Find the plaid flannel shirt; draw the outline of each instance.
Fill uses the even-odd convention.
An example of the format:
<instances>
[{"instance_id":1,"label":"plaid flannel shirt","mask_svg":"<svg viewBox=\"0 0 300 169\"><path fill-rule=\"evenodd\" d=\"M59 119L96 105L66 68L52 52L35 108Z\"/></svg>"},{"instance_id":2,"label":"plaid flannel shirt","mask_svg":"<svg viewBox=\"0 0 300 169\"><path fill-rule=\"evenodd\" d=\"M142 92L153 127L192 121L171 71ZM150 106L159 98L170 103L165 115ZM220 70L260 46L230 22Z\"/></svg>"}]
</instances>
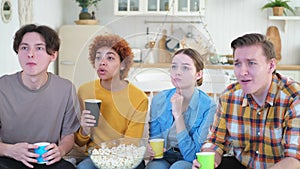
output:
<instances>
[{"instance_id":1,"label":"plaid flannel shirt","mask_svg":"<svg viewBox=\"0 0 300 169\"><path fill-rule=\"evenodd\" d=\"M272 81L264 106L259 106L249 94L245 94L239 84L237 83L230 85L224 92L220 98L218 108L213 125L208 136L208 141L203 147L214 149L222 154L223 152L228 150L228 147L232 146L235 157L245 166L248 168L259 169L265 169L270 167L285 157L293 157L300 160L300 85L299 83L281 76L281 75L277 73L273 75Z\"/></svg>"}]
</instances>

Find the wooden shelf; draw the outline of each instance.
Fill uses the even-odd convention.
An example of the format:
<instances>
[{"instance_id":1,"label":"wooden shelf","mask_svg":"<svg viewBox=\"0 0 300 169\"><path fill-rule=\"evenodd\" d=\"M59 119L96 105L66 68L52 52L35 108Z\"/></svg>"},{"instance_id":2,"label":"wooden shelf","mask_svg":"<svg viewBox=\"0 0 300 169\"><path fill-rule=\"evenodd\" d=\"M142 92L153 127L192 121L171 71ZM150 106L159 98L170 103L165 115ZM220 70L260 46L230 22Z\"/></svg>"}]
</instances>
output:
<instances>
[{"instance_id":1,"label":"wooden shelf","mask_svg":"<svg viewBox=\"0 0 300 169\"><path fill-rule=\"evenodd\" d=\"M269 16L269 20L284 20L282 21L294 20L295 21L300 20L300 16Z\"/></svg>"},{"instance_id":2,"label":"wooden shelf","mask_svg":"<svg viewBox=\"0 0 300 169\"><path fill-rule=\"evenodd\" d=\"M152 64L138 63L134 63L133 67L137 68L141 67L139 68L170 68L170 63L160 63ZM278 64L277 66L277 70L300 70L300 65L284 65ZM215 65L206 65L205 68L210 69L233 69L233 65L221 65L217 64Z\"/></svg>"}]
</instances>

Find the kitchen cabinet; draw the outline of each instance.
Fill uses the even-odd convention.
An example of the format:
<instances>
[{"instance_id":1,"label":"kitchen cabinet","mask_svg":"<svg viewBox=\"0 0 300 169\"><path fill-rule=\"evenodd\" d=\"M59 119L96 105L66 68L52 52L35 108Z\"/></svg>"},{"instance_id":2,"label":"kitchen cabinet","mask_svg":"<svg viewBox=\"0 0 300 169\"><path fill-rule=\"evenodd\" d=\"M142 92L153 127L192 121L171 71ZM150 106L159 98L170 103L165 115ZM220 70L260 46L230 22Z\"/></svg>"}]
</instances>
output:
<instances>
[{"instance_id":1,"label":"kitchen cabinet","mask_svg":"<svg viewBox=\"0 0 300 169\"><path fill-rule=\"evenodd\" d=\"M95 36L102 34L112 32L104 26L96 25L63 25L59 30L59 35L61 42L60 50L58 60L58 75L64 78L68 79L74 83L77 88L82 84L97 78L97 74L90 63L88 59L89 55L89 46Z\"/></svg>"},{"instance_id":2,"label":"kitchen cabinet","mask_svg":"<svg viewBox=\"0 0 300 169\"><path fill-rule=\"evenodd\" d=\"M205 0L115 0L114 3L114 14L117 15L163 15L184 16L195 16L204 15L205 9Z\"/></svg>"},{"instance_id":3,"label":"kitchen cabinet","mask_svg":"<svg viewBox=\"0 0 300 169\"><path fill-rule=\"evenodd\" d=\"M142 11L144 1L142 0L114 0L114 14L117 15L134 15L141 14L143 13L143 9Z\"/></svg>"}]
</instances>

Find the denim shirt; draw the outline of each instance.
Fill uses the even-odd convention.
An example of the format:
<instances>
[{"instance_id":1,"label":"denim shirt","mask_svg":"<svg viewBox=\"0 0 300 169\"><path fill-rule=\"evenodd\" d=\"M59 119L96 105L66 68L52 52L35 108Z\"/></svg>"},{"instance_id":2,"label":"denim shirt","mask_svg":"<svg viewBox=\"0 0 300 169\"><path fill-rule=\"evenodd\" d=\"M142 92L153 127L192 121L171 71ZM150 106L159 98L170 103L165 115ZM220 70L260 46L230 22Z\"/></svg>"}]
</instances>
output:
<instances>
[{"instance_id":1,"label":"denim shirt","mask_svg":"<svg viewBox=\"0 0 300 169\"><path fill-rule=\"evenodd\" d=\"M179 133L178 133L176 137L178 142L178 146L183 157L187 161L192 162L196 157L196 153L199 152L202 145L206 139L209 129L212 124L215 112L216 112L216 105L214 101L205 93L196 87L187 109L184 113L184 118L186 129ZM171 98L176 91L176 87L175 88L162 91L153 97L151 105L150 113L149 130L150 138L164 138L166 143L168 136L169 132L174 120L172 113L172 104L170 101ZM169 147L164 147L168 150Z\"/></svg>"}]
</instances>

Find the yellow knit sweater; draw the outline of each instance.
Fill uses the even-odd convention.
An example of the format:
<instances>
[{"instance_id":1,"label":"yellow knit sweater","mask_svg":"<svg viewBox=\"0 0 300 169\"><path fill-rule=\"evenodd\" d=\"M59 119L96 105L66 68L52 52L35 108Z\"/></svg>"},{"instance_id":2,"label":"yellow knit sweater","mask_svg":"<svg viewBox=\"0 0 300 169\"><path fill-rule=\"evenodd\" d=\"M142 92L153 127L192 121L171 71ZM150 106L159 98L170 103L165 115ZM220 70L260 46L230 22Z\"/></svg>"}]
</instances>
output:
<instances>
[{"instance_id":1,"label":"yellow knit sweater","mask_svg":"<svg viewBox=\"0 0 300 169\"><path fill-rule=\"evenodd\" d=\"M94 98L102 100L100 111L100 114L98 126L93 128L90 136L82 136L79 130L75 134L75 142L80 146L87 145L87 149L92 146L99 143L110 140L126 137L141 138L143 134L146 114L148 109L148 99L145 93L130 83L128 85L125 89L116 92L112 92L103 88L100 83L100 79L93 81L89 82L79 87L78 91L78 95L82 111L84 108L84 100L87 99Z\"/></svg>"}]
</instances>

